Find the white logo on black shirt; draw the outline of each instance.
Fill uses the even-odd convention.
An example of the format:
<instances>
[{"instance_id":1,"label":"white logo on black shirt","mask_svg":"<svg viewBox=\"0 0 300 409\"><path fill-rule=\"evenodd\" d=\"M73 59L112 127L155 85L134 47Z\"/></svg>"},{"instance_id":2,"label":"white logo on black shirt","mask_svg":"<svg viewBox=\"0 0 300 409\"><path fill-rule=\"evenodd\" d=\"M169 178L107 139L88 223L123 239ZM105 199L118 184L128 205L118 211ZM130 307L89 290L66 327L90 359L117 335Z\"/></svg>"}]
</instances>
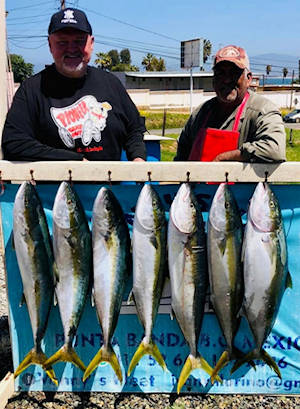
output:
<instances>
[{"instance_id":1,"label":"white logo on black shirt","mask_svg":"<svg viewBox=\"0 0 300 409\"><path fill-rule=\"evenodd\" d=\"M83 97L71 105L63 108L56 108L54 107L50 108L51 116L58 128L59 135L66 146L70 148L75 148L75 139L81 139L83 145L88 146L93 139L97 142L101 142L101 132L106 128L106 120L108 116L108 112L112 109L111 105L107 102L98 102L94 96L88 95Z\"/></svg>"}]
</instances>

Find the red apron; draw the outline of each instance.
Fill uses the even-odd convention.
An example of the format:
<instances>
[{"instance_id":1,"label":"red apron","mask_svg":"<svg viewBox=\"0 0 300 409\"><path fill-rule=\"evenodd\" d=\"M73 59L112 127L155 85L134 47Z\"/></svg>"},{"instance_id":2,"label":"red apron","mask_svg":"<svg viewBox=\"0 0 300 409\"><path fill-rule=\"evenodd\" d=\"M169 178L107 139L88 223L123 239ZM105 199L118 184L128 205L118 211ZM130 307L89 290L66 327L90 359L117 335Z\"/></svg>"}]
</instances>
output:
<instances>
[{"instance_id":1,"label":"red apron","mask_svg":"<svg viewBox=\"0 0 300 409\"><path fill-rule=\"evenodd\" d=\"M216 129L214 128L207 128L205 127L208 121L210 112L205 119L203 126L199 131L193 144L191 152L189 156L188 160L197 161L212 161L219 154L224 152L233 150L237 149L240 132L237 131L242 113L244 109L246 103L249 97L248 91L238 109L235 119L232 131Z\"/></svg>"}]
</instances>

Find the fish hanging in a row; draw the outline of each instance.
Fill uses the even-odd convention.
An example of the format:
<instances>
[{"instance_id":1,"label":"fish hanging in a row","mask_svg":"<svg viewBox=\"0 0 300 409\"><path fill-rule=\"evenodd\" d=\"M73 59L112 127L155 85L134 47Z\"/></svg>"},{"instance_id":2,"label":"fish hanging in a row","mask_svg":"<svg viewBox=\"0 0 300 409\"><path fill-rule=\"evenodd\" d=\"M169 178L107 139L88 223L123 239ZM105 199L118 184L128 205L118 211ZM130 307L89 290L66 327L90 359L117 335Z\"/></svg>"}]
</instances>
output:
<instances>
[{"instance_id":1,"label":"fish hanging in a row","mask_svg":"<svg viewBox=\"0 0 300 409\"><path fill-rule=\"evenodd\" d=\"M56 195L53 208L53 251L45 215L35 188L28 182L24 182L18 190L14 207L14 234L17 257L22 279L25 297L29 312L35 346L21 363L15 372L15 378L27 367L33 363L40 364L54 383L58 383L51 365L60 361L71 362L79 367L84 373L84 381L101 361L110 361L121 383L122 377L119 363L111 345L111 338L115 329L121 305L124 287L129 271L130 242L128 229L122 209L111 191L105 188L100 190L94 204L93 213L93 241L81 202L72 185L66 182L61 183ZM105 343L87 368L77 354L72 346L87 298L92 272L92 258L94 258L94 296L98 315ZM64 334L65 344L47 360L41 349L41 341L45 333L54 293L57 297Z\"/></svg>"},{"instance_id":2,"label":"fish hanging in a row","mask_svg":"<svg viewBox=\"0 0 300 409\"><path fill-rule=\"evenodd\" d=\"M280 370L271 356L263 349L263 345L271 331L276 318L284 291L287 287L291 287L291 279L287 269L287 249L285 233L279 204L277 199L267 183L259 182L250 201L245 232L243 238L241 220L236 202L227 184L221 184L217 190L210 209L208 228L208 253L211 296L214 309L227 344L227 348L222 354L215 367L211 378L213 383L218 372L231 360L237 360L232 369L231 374L245 363L249 363L255 368L254 359L261 359L274 370L281 379ZM241 310L243 310L252 332L256 345L254 349L244 356L234 345L234 339L239 327Z\"/></svg>"}]
</instances>

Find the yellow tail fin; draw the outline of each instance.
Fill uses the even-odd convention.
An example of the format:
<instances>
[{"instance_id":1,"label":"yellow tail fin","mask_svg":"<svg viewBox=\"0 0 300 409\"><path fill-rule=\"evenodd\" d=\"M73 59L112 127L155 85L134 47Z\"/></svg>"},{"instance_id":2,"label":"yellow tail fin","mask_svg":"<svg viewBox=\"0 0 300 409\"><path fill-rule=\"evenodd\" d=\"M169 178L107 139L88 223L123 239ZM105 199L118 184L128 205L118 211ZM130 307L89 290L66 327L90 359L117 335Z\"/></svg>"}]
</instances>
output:
<instances>
[{"instance_id":1,"label":"yellow tail fin","mask_svg":"<svg viewBox=\"0 0 300 409\"><path fill-rule=\"evenodd\" d=\"M25 357L21 363L19 365L14 374L14 378L15 378L29 366L33 364L37 364L42 366L43 369L55 385L58 386L58 382L55 374L53 369L52 368L50 363L50 365L46 365L44 364L48 361L46 356L42 351L38 352L34 349L32 349Z\"/></svg>"},{"instance_id":2,"label":"yellow tail fin","mask_svg":"<svg viewBox=\"0 0 300 409\"><path fill-rule=\"evenodd\" d=\"M201 356L194 357L193 355L189 355L186 360L184 365L181 371L177 387L177 393L179 394L183 386L191 373L194 369L202 369L208 374L212 377L213 369L208 363L207 363L205 359ZM218 375L214 378L220 382L222 382L221 378Z\"/></svg>"},{"instance_id":3,"label":"yellow tail fin","mask_svg":"<svg viewBox=\"0 0 300 409\"><path fill-rule=\"evenodd\" d=\"M77 366L79 368L84 372L86 369L86 367L78 356L75 350L71 347L65 345L61 348L46 361L44 365L48 368L50 366L58 362L70 362Z\"/></svg>"},{"instance_id":4,"label":"yellow tail fin","mask_svg":"<svg viewBox=\"0 0 300 409\"><path fill-rule=\"evenodd\" d=\"M158 348L155 343L151 339L149 343L145 341L145 337L140 344L133 357L130 363L128 370L128 376L129 376L137 364L143 356L148 354L152 356L162 368L164 370L166 370L166 365L162 356Z\"/></svg>"},{"instance_id":5,"label":"yellow tail fin","mask_svg":"<svg viewBox=\"0 0 300 409\"><path fill-rule=\"evenodd\" d=\"M97 367L101 362L109 362L112 367L114 371L120 382L121 384L123 380L122 373L122 372L118 359L110 343L107 347L103 346L100 349L89 364L84 373L83 378L83 383Z\"/></svg>"},{"instance_id":6,"label":"yellow tail fin","mask_svg":"<svg viewBox=\"0 0 300 409\"><path fill-rule=\"evenodd\" d=\"M280 379L282 379L280 371L276 363L270 355L264 350L263 349L259 350L255 349L255 350L249 352L244 358L237 360L231 370L231 374L241 367L242 365L251 361L255 359L258 359L264 361L270 368L274 370L274 371Z\"/></svg>"}]
</instances>

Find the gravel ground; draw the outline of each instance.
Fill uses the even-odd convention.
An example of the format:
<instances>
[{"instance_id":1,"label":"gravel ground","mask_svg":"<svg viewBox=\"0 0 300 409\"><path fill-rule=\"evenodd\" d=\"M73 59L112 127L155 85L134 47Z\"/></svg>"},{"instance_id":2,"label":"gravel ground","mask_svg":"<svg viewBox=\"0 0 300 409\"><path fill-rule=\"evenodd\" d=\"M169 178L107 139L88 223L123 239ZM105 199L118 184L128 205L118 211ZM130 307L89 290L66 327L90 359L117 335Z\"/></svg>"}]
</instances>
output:
<instances>
[{"instance_id":1,"label":"gravel ground","mask_svg":"<svg viewBox=\"0 0 300 409\"><path fill-rule=\"evenodd\" d=\"M148 409L152 408L159 409L216 409L246 409L250 408L265 409L273 408L300 409L300 397L247 395L182 395L178 397L176 394L136 394L102 393L98 392L88 393L69 393L60 392L56 393L32 392L27 393L21 392L13 395L6 406L6 409L18 409L23 408L30 409L34 408L57 409L94 409L99 408L110 409ZM3 260L0 254L0 363L0 380L5 376L8 371L13 371L7 314L8 316L8 310L5 281L3 267Z\"/></svg>"}]
</instances>

